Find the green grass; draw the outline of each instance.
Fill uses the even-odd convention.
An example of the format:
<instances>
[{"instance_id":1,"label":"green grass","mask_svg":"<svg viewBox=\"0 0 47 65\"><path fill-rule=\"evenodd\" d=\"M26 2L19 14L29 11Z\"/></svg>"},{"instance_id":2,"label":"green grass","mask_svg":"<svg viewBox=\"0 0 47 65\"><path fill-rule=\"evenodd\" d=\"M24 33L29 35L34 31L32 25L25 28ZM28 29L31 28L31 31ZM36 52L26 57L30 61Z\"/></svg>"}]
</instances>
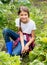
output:
<instances>
[{"instance_id":1,"label":"green grass","mask_svg":"<svg viewBox=\"0 0 47 65\"><path fill-rule=\"evenodd\" d=\"M31 7L32 10L31 11L32 13L31 13L32 15L31 16L32 16L31 18L34 20L35 20L37 26L38 26L37 30L36 30L36 37L38 37L36 40L36 43L37 45L40 44L38 42L39 41L39 37L41 36L42 38L43 36L47 36L47 29L46 29L47 28L47 25L46 24L47 24L47 3L46 2L35 2L35 3L31 4L31 6L27 4L26 6ZM22 62L21 65L29 65L30 62L29 57L27 56L22 59ZM4 39L3 40L2 29L0 29L0 43L2 39L2 43L4 43ZM16 6L17 5L17 7L16 8L21 5L21 4L18 5L18 4L16 4L14 3L14 5L12 5L12 8L13 10L12 11L14 13L15 9L13 8L14 7L14 5ZM37 12L35 12L36 10L39 11L40 8L40 13L39 13L40 15L37 14ZM9 23L9 25L11 29L11 25L10 24L11 24L11 22ZM12 29L14 29L15 27L13 28L13 23L12 23ZM12 20L11 21L13 20L13 17L14 15L12 15ZM42 18L42 21L38 17ZM42 18L42 16L45 16ZM34 9L35 7L36 9ZM16 18L14 17L14 19ZM37 6L36 6L37 3ZM17 11L15 12L16 13ZM34 13L36 13L34 14ZM18 15L16 14L16 15ZM37 16L37 15L39 15ZM35 17L37 17L35 18ZM37 21L37 20L39 20ZM41 32L41 31L43 31ZM43 33L43 32L45 32ZM25 4L24 4L25 5ZM9 9L9 8L8 8ZM29 9L30 10L30 9ZM42 15L42 16L41 15ZM41 16L41 17L40 16ZM41 21L41 22L40 22ZM39 37L38 36L39 36Z\"/></svg>"}]
</instances>

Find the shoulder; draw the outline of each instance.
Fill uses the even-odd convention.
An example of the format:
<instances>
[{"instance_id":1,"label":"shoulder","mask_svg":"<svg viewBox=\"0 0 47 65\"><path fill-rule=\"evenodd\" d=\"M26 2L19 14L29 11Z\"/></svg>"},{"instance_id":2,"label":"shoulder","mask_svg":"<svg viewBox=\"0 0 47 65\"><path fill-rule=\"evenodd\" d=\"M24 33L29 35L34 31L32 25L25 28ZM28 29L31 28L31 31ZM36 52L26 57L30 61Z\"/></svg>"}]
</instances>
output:
<instances>
[{"instance_id":1,"label":"shoulder","mask_svg":"<svg viewBox=\"0 0 47 65\"><path fill-rule=\"evenodd\" d=\"M30 19L29 22L29 24L33 26L34 24L35 26L35 21L34 21Z\"/></svg>"},{"instance_id":2,"label":"shoulder","mask_svg":"<svg viewBox=\"0 0 47 65\"><path fill-rule=\"evenodd\" d=\"M30 20L30 28L31 26L32 30L36 30L36 25L34 21L32 20Z\"/></svg>"},{"instance_id":3,"label":"shoulder","mask_svg":"<svg viewBox=\"0 0 47 65\"><path fill-rule=\"evenodd\" d=\"M36 28L35 20L34 22L31 18L29 21L29 23L30 27L34 27L35 26Z\"/></svg>"},{"instance_id":4,"label":"shoulder","mask_svg":"<svg viewBox=\"0 0 47 65\"><path fill-rule=\"evenodd\" d=\"M30 24L34 25L36 23L34 21L30 19Z\"/></svg>"},{"instance_id":5,"label":"shoulder","mask_svg":"<svg viewBox=\"0 0 47 65\"><path fill-rule=\"evenodd\" d=\"M19 18L17 18L16 17L15 22L19 22Z\"/></svg>"},{"instance_id":6,"label":"shoulder","mask_svg":"<svg viewBox=\"0 0 47 65\"><path fill-rule=\"evenodd\" d=\"M20 26L19 24L20 20L18 17L15 21L17 27L21 27Z\"/></svg>"}]
</instances>

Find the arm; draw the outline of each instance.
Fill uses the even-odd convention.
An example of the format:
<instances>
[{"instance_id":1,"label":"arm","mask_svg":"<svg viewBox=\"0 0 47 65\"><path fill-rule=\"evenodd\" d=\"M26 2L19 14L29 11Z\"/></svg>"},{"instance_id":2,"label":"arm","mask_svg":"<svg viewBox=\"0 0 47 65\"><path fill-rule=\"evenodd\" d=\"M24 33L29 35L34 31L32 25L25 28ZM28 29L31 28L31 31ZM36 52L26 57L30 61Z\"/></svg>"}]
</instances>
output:
<instances>
[{"instance_id":1,"label":"arm","mask_svg":"<svg viewBox=\"0 0 47 65\"><path fill-rule=\"evenodd\" d=\"M20 36L20 38L22 49L22 51L24 47L24 43L23 36L20 23L19 19L20 18L16 19L15 23L16 23L17 28L18 26L18 32Z\"/></svg>"},{"instance_id":2,"label":"arm","mask_svg":"<svg viewBox=\"0 0 47 65\"><path fill-rule=\"evenodd\" d=\"M29 46L35 39L35 31L33 29L31 34L32 38L31 36L30 41L26 44Z\"/></svg>"},{"instance_id":3,"label":"arm","mask_svg":"<svg viewBox=\"0 0 47 65\"><path fill-rule=\"evenodd\" d=\"M21 31L19 31L20 35L20 38L22 47L24 47L24 44L23 35Z\"/></svg>"},{"instance_id":4,"label":"arm","mask_svg":"<svg viewBox=\"0 0 47 65\"><path fill-rule=\"evenodd\" d=\"M19 29L18 27L18 32L20 35L20 39L22 47L22 52L24 52L24 43L23 34L20 27Z\"/></svg>"},{"instance_id":5,"label":"arm","mask_svg":"<svg viewBox=\"0 0 47 65\"><path fill-rule=\"evenodd\" d=\"M29 43L28 41L24 48L25 50L25 52L27 52L31 43L35 40L35 31L33 29L31 35L32 36L29 41Z\"/></svg>"}]
</instances>

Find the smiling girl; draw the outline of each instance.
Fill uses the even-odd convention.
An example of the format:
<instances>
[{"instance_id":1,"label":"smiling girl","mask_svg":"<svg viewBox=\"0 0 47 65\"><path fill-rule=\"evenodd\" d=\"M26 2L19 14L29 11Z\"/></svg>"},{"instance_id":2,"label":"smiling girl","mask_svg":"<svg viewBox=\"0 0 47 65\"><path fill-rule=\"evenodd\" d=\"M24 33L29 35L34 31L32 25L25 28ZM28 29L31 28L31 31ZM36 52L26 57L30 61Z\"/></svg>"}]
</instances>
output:
<instances>
[{"instance_id":1,"label":"smiling girl","mask_svg":"<svg viewBox=\"0 0 47 65\"><path fill-rule=\"evenodd\" d=\"M19 9L18 14L19 16L20 17L15 20L16 25L18 28L18 33L16 33L13 31L9 29L5 29L3 30L3 34L6 44L7 52L12 55L19 55L23 53L28 52L34 48L34 46L35 34L36 26L34 21L29 18L30 16L28 8L24 6L21 6ZM14 43L15 47L12 51L13 42L10 40L10 36L15 42ZM17 45L16 43L17 41Z\"/></svg>"}]
</instances>

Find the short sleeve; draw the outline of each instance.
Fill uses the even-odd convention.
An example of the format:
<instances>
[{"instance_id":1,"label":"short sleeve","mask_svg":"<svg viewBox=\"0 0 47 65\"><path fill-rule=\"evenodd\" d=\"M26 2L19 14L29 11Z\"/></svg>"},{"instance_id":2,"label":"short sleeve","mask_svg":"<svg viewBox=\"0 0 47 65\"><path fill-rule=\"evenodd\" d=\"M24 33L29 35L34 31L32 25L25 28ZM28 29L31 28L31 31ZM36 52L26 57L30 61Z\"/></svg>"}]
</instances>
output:
<instances>
[{"instance_id":1,"label":"short sleeve","mask_svg":"<svg viewBox=\"0 0 47 65\"><path fill-rule=\"evenodd\" d=\"M36 30L36 26L35 22L33 22L32 29L32 30Z\"/></svg>"},{"instance_id":2,"label":"short sleeve","mask_svg":"<svg viewBox=\"0 0 47 65\"><path fill-rule=\"evenodd\" d=\"M19 22L20 22L18 17L15 21L17 27L20 27Z\"/></svg>"}]
</instances>

